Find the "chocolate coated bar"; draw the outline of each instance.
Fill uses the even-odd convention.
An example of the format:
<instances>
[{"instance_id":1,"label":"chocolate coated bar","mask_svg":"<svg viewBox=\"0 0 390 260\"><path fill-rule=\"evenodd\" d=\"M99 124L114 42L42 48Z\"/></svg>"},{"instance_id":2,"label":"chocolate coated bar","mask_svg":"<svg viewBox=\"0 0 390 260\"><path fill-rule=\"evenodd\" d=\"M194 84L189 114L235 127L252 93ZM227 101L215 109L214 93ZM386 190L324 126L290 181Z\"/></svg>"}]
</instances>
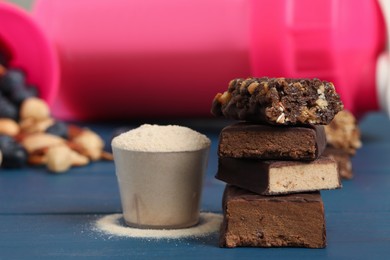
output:
<instances>
[{"instance_id":1,"label":"chocolate coated bar","mask_svg":"<svg viewBox=\"0 0 390 260\"><path fill-rule=\"evenodd\" d=\"M303 126L299 127L285 126L274 126L242 122L224 128L221 132L219 142L218 155L223 157L244 158L257 158L265 160L313 160L319 157L325 148L327 143L324 128L323 126Z\"/></svg>"},{"instance_id":2,"label":"chocolate coated bar","mask_svg":"<svg viewBox=\"0 0 390 260\"><path fill-rule=\"evenodd\" d=\"M264 196L252 193L234 186L227 185L225 189L223 201L224 220L221 228L220 239L220 247L297 247L322 248L326 246L326 235L324 211L323 203L319 192L293 194L282 196Z\"/></svg>"},{"instance_id":3,"label":"chocolate coated bar","mask_svg":"<svg viewBox=\"0 0 390 260\"><path fill-rule=\"evenodd\" d=\"M265 161L253 159L239 159L223 157L219 157L218 170L216 178L229 184L237 186L259 194L267 195L292 193L341 188L341 184L336 162L332 159L322 156L318 159L311 162L289 161Z\"/></svg>"}]
</instances>

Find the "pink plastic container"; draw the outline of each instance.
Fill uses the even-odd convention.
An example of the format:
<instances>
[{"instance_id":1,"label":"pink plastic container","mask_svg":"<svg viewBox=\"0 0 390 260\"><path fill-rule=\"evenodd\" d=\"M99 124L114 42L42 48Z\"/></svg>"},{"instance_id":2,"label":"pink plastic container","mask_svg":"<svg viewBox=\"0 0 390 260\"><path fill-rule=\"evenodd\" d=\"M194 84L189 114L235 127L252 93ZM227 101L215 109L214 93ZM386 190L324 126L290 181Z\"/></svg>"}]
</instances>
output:
<instances>
[{"instance_id":1,"label":"pink plastic container","mask_svg":"<svg viewBox=\"0 0 390 260\"><path fill-rule=\"evenodd\" d=\"M344 103L345 107L359 116L365 112L379 109L376 73L378 56L384 51L386 36L386 30L381 10L376 0L316 0L298 0L294 1L282 0L264 0L258 1L252 1L251 59L252 71L254 75L259 75L294 77L315 77L333 82ZM256 19L257 9L266 15L267 19Z\"/></svg>"},{"instance_id":2,"label":"pink plastic container","mask_svg":"<svg viewBox=\"0 0 390 260\"><path fill-rule=\"evenodd\" d=\"M92 119L179 116L185 117L198 116L209 116L210 105L215 94L225 90L230 79L249 76L294 77L316 77L334 82L347 108L358 115L371 110L379 110L377 80L377 60L385 48L386 29L382 13L377 0L362 0L357 4L356 0L231 0L196 0L191 1L173 0L118 0L114 1L102 0L37 0L34 10L34 15L52 41L56 44L62 72L58 101L55 108L57 116L70 119Z\"/></svg>"},{"instance_id":3,"label":"pink plastic container","mask_svg":"<svg viewBox=\"0 0 390 260\"><path fill-rule=\"evenodd\" d=\"M347 108L358 114L369 110L378 109L375 74L377 58L384 48L385 36L384 23L377 2L373 0L360 1L358 6L354 0L335 1L330 0L312 1L308 0L292 1L283 0L191 1L171 0L163 1L135 1L117 0L114 5L109 1L99 0L69 1L53 0L39 0L35 9L35 16L57 45L62 73L58 115L63 117L94 118L161 116L208 116L211 101L216 92L224 90L229 80L236 77L257 76L314 77L333 81Z\"/></svg>"},{"instance_id":4,"label":"pink plastic container","mask_svg":"<svg viewBox=\"0 0 390 260\"><path fill-rule=\"evenodd\" d=\"M35 17L56 45L60 60L62 74L59 95L60 99L55 113L62 118L72 118L87 119L175 116L189 117L194 116L210 116L210 104L216 92L222 90L232 77L243 77L250 74L249 48L249 1L206 0L194 1L169 0L165 1L140 1L116 0L115 2L98 0L48 0L36 1L34 12ZM231 19L241 13L240 19Z\"/></svg>"},{"instance_id":5,"label":"pink plastic container","mask_svg":"<svg viewBox=\"0 0 390 260\"><path fill-rule=\"evenodd\" d=\"M10 66L22 69L26 72L26 81L30 84L35 85L39 90L40 96L50 104L52 104L57 94L59 77L59 70L57 56L52 44L35 21L31 18L29 14L21 9L11 4L0 1L0 52L4 52L10 59Z\"/></svg>"}]
</instances>

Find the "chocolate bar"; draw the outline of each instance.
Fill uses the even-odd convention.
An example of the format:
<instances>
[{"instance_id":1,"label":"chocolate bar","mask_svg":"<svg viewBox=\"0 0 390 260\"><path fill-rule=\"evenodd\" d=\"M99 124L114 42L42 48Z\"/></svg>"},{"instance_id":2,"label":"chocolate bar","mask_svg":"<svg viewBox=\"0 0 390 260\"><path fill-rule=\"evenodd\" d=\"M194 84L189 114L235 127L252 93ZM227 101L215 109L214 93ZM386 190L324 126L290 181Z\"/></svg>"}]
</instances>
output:
<instances>
[{"instance_id":1,"label":"chocolate bar","mask_svg":"<svg viewBox=\"0 0 390 260\"><path fill-rule=\"evenodd\" d=\"M331 82L323 81L316 79L302 79L270 78L265 77L261 78L256 78L238 79L232 80L229 84L228 90L223 93L219 93L215 96L212 106L211 113L216 116L223 116L227 118L234 119L257 122L266 122L270 124L295 125L300 124L329 124L335 115L343 109L343 105L338 94L336 92L334 86Z\"/></svg>"},{"instance_id":2,"label":"chocolate bar","mask_svg":"<svg viewBox=\"0 0 390 260\"><path fill-rule=\"evenodd\" d=\"M326 245L326 235L324 209L322 200L319 192L292 194L281 196L264 196L252 193L234 186L227 185L224 193L223 204L224 218L220 234L220 247L293 247L324 248Z\"/></svg>"},{"instance_id":3,"label":"chocolate bar","mask_svg":"<svg viewBox=\"0 0 390 260\"><path fill-rule=\"evenodd\" d=\"M341 188L341 184L336 162L332 159L327 157L322 156L313 162L289 161L265 161L253 159L241 159L222 157L219 158L218 171L215 177L225 182L262 195L271 195L292 193Z\"/></svg>"},{"instance_id":4,"label":"chocolate bar","mask_svg":"<svg viewBox=\"0 0 390 260\"><path fill-rule=\"evenodd\" d=\"M325 148L327 143L324 128L323 126L315 126L311 125L298 127L286 126L274 126L242 122L225 127L221 132L218 151L218 155L222 157L245 158L256 158L266 160L313 160L319 157Z\"/></svg>"}]
</instances>

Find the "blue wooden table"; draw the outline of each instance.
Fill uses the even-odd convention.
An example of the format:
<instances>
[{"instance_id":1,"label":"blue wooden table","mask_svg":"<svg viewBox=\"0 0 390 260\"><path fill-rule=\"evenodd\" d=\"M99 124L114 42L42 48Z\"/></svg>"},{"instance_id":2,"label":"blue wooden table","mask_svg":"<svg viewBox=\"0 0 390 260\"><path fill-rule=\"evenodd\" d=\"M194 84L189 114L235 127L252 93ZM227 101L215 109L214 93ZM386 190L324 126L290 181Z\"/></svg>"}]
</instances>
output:
<instances>
[{"instance_id":1,"label":"blue wooden table","mask_svg":"<svg viewBox=\"0 0 390 260\"><path fill-rule=\"evenodd\" d=\"M363 147L353 159L355 178L350 181L344 181L342 190L322 191L326 213L328 245L326 249L274 248L269 249L251 248L222 249L218 247L218 233L203 238L173 239L154 240L116 237L97 232L93 227L96 220L108 214L121 212L120 200L113 162L98 162L82 168L75 168L64 174L58 175L49 174L44 168L28 168L21 170L0 170L0 259L41 258L45 256L60 258L75 256L93 256L94 258L113 257L134 259L141 258L180 258L208 259L212 258L235 259L247 258L278 259L284 257L291 259L321 259L330 258L363 259L390 259L390 121L384 114L373 113L362 119L360 124L363 136ZM168 121L156 123L178 123L189 126L208 135L212 140L212 147L207 175L205 181L202 203L202 211L221 213L221 200L224 184L214 179L217 166L216 148L221 127L229 122L215 122L211 120L192 120ZM88 126L109 140L117 124L89 124Z\"/></svg>"}]
</instances>

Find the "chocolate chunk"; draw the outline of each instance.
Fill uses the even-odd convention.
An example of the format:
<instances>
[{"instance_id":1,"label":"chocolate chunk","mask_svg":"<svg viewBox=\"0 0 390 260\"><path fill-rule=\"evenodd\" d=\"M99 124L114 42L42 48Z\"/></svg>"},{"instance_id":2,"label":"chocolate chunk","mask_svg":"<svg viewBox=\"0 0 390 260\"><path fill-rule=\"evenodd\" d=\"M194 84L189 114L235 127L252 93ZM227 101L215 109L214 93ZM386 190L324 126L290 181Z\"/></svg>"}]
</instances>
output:
<instances>
[{"instance_id":1,"label":"chocolate chunk","mask_svg":"<svg viewBox=\"0 0 390 260\"><path fill-rule=\"evenodd\" d=\"M338 165L338 169L340 178L343 179L352 179L353 177L353 171L351 159L351 155L347 152L344 150L331 147L327 147L324 152L324 155L334 159Z\"/></svg>"},{"instance_id":2,"label":"chocolate chunk","mask_svg":"<svg viewBox=\"0 0 390 260\"><path fill-rule=\"evenodd\" d=\"M343 105L332 83L315 79L301 79L269 78L266 77L262 78L256 78L238 79L232 80L229 84L228 90L223 93L218 93L214 98L211 111L213 115L218 116L224 115L227 118L257 122L266 122L272 124L292 125L301 124L326 124L330 123L334 116L343 109Z\"/></svg>"},{"instance_id":3,"label":"chocolate chunk","mask_svg":"<svg viewBox=\"0 0 390 260\"><path fill-rule=\"evenodd\" d=\"M359 128L356 120L352 113L345 110L343 110L336 115L329 125L325 126L325 131L327 139L328 145L332 147L341 149L345 151L351 155L355 154L357 149L359 149L362 145L360 138L361 137Z\"/></svg>"},{"instance_id":4,"label":"chocolate chunk","mask_svg":"<svg viewBox=\"0 0 390 260\"><path fill-rule=\"evenodd\" d=\"M289 161L265 161L253 159L240 159L223 157L219 157L218 170L216 178L225 182L248 190L263 195L282 194L311 191L340 188L341 186L336 162L330 158L321 156L319 159L311 162Z\"/></svg>"},{"instance_id":5,"label":"chocolate chunk","mask_svg":"<svg viewBox=\"0 0 390 260\"><path fill-rule=\"evenodd\" d=\"M218 154L222 157L245 158L257 158L265 160L314 160L320 156L326 146L326 138L323 126L313 126L311 125L298 127L286 126L274 126L242 122L224 128L221 132L220 136Z\"/></svg>"},{"instance_id":6,"label":"chocolate chunk","mask_svg":"<svg viewBox=\"0 0 390 260\"><path fill-rule=\"evenodd\" d=\"M282 196L261 196L239 188L228 185L225 189L223 201L224 219L221 229L220 238L220 247L293 247L324 248L326 245L326 235L324 209L322 200L319 192L293 194Z\"/></svg>"}]
</instances>

